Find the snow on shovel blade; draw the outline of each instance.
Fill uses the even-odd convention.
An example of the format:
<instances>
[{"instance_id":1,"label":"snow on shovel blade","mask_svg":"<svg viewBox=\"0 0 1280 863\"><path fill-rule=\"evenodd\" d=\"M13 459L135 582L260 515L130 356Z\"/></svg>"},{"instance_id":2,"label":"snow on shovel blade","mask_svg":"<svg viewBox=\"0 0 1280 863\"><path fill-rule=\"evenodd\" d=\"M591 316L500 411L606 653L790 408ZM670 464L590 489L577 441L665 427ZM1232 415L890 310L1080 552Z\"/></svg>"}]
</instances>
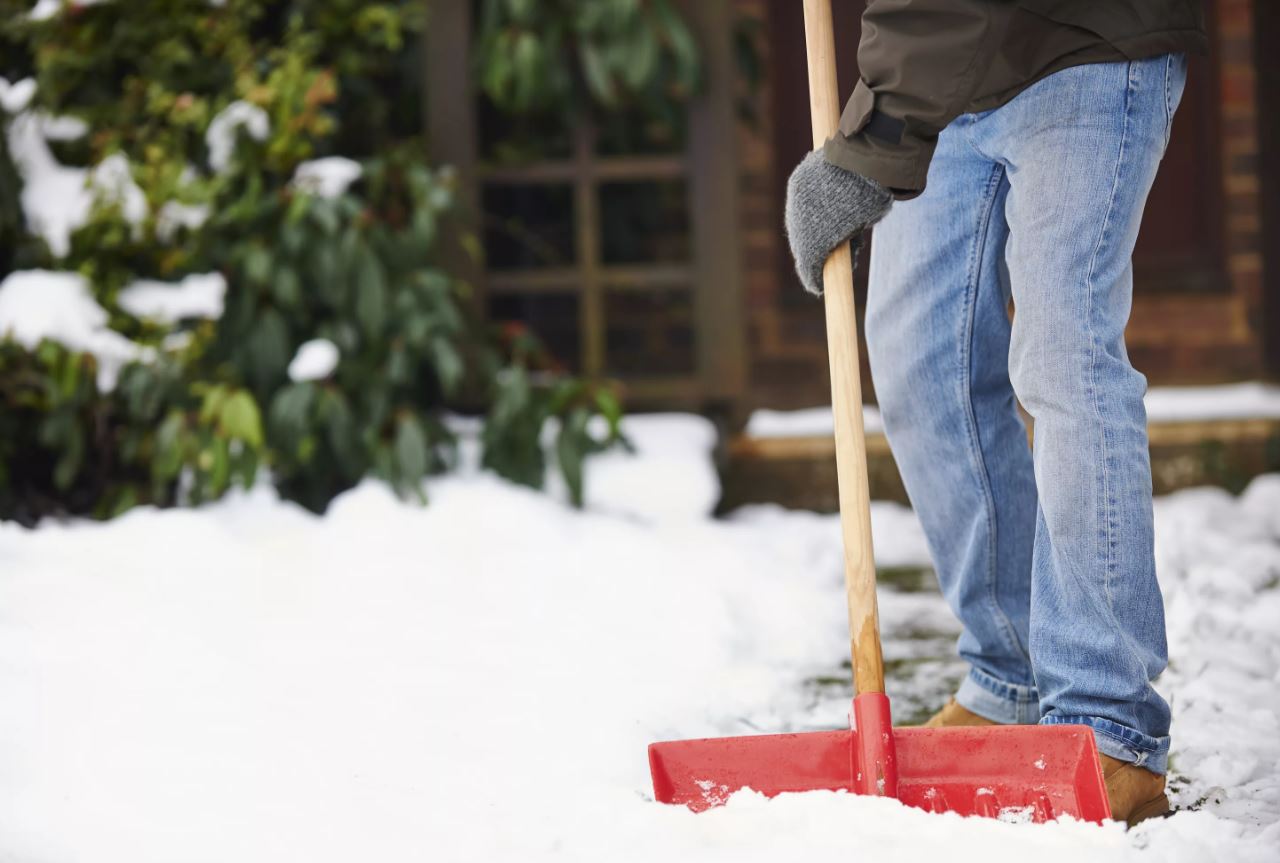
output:
<instances>
[{"instance_id":1,"label":"snow on shovel blade","mask_svg":"<svg viewBox=\"0 0 1280 863\"><path fill-rule=\"evenodd\" d=\"M1064 815L1098 823L1109 817L1109 807L1093 734L1084 726L1058 725L967 728L894 728L898 771L898 800L928 811L1042 822ZM660 802L682 804L697 812L725 803L733 792L748 787L767 796L811 790L854 790L852 773L857 731L845 730L652 743L649 754L655 797Z\"/></svg>"}]
</instances>

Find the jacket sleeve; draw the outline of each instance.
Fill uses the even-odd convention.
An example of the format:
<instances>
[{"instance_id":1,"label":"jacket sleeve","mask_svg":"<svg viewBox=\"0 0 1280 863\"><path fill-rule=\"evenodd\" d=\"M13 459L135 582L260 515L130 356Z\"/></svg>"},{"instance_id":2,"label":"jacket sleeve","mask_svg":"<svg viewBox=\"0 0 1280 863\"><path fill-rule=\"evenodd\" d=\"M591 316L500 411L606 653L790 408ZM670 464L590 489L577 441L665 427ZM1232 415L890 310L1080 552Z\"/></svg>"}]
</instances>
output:
<instances>
[{"instance_id":1,"label":"jacket sleeve","mask_svg":"<svg viewBox=\"0 0 1280 863\"><path fill-rule=\"evenodd\" d=\"M870 0L862 18L862 34L858 52L860 78L842 114L839 133L826 142L823 155L831 163L876 180L900 198L911 198L922 192L939 132L969 104L995 54L1012 0Z\"/></svg>"}]
</instances>

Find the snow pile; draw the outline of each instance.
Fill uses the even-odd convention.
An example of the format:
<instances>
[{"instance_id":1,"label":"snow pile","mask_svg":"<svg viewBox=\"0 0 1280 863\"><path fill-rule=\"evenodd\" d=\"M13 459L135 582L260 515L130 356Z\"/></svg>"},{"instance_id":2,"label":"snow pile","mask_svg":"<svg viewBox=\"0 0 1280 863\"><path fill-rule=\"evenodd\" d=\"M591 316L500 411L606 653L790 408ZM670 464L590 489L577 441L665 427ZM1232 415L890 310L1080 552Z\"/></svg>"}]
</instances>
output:
<instances>
[{"instance_id":1,"label":"snow pile","mask_svg":"<svg viewBox=\"0 0 1280 863\"><path fill-rule=\"evenodd\" d=\"M551 498L469 471L429 484L430 507L406 506L374 482L339 497L325 517L312 516L260 489L196 511L135 511L110 524L50 524L32 532L0 524L0 800L0 857L17 860L172 861L334 860L585 861L859 859L977 862L1275 860L1274 804L1278 787L1265 713L1276 683L1275 584L1259 575L1276 537L1275 480L1262 481L1243 499L1183 497L1161 504L1162 575L1170 587L1180 759L1215 783L1252 783L1221 795L1226 802L1132 831L1074 823L1038 826L925 814L888 801L825 793L765 799L743 792L721 810L699 815L650 801L645 745L654 739L806 727L815 720L802 681L840 663L846 641L835 518L763 508L726 522L705 518L711 429L691 417L629 419L625 428L640 453L629 466L613 462L591 487L592 510L576 513ZM876 505L873 516L882 560L921 562L920 532L902 508ZM914 616L946 615L937 594L918 594ZM910 625L905 603L882 604L886 628ZM1180 800L1205 792L1194 774ZM1203 649L1212 669L1180 652ZM1231 577L1198 573L1210 565Z\"/></svg>"},{"instance_id":2,"label":"snow pile","mask_svg":"<svg viewBox=\"0 0 1280 863\"><path fill-rule=\"evenodd\" d=\"M298 382L323 379L329 376L337 367L340 357L339 349L333 342L327 339L317 338L301 344L288 367L288 375L292 381Z\"/></svg>"},{"instance_id":3,"label":"snow pile","mask_svg":"<svg viewBox=\"0 0 1280 863\"><path fill-rule=\"evenodd\" d=\"M1200 804L1204 810L1246 823L1271 824L1276 856L1280 854L1280 682L1280 474L1257 478L1238 501L1219 489L1192 489L1157 501L1158 565L1167 607L1171 662L1164 684L1173 694L1175 748L1173 770L1190 778L1174 799L1180 805Z\"/></svg>"},{"instance_id":4,"label":"snow pile","mask_svg":"<svg viewBox=\"0 0 1280 863\"><path fill-rule=\"evenodd\" d=\"M227 287L225 278L217 272L205 274L191 274L175 284L152 280L137 280L120 291L118 302L121 308L135 317L148 318L160 323L171 324L187 318L217 319L222 315L224 298Z\"/></svg>"},{"instance_id":5,"label":"snow pile","mask_svg":"<svg viewBox=\"0 0 1280 863\"><path fill-rule=\"evenodd\" d=\"M86 279L77 273L32 270L12 272L0 284L0 337L9 337L33 351L43 339L50 339L72 350L92 353L98 360L98 386L106 391L113 387L120 368L132 360L151 360L155 351L139 345L108 327L108 313L93 299Z\"/></svg>"},{"instance_id":6,"label":"snow pile","mask_svg":"<svg viewBox=\"0 0 1280 863\"><path fill-rule=\"evenodd\" d=\"M357 162L349 158L334 156L300 163L295 170L292 182L294 188L307 194L325 198L333 198L344 194L352 183L359 179L362 173L362 166Z\"/></svg>"},{"instance_id":7,"label":"snow pile","mask_svg":"<svg viewBox=\"0 0 1280 863\"><path fill-rule=\"evenodd\" d=\"M719 480L712 458L716 442L716 430L701 418L685 414L650 414L638 423L644 432L631 438L634 455L619 448L591 458L586 474L585 497L592 510L650 522L677 522L704 519L712 514L720 496Z\"/></svg>"}]
</instances>

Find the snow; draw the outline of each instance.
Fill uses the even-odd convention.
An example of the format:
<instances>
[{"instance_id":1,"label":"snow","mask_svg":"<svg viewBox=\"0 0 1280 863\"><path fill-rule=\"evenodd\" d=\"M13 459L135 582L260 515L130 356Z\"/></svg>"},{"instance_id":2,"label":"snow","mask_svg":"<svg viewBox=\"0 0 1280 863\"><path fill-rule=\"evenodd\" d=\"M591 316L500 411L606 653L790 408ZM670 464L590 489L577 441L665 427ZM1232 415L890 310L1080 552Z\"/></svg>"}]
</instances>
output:
<instances>
[{"instance_id":1,"label":"snow","mask_svg":"<svg viewBox=\"0 0 1280 863\"><path fill-rule=\"evenodd\" d=\"M829 436L833 434L834 421L830 405L796 410L756 409L749 417L745 432L748 437L767 438ZM878 408L873 405L863 405L864 430L868 434L883 433L883 423Z\"/></svg>"},{"instance_id":2,"label":"snow","mask_svg":"<svg viewBox=\"0 0 1280 863\"><path fill-rule=\"evenodd\" d=\"M78 140L88 133L89 128L87 123L80 118L69 116L49 116L45 114L40 115L42 133L45 140L68 141Z\"/></svg>"},{"instance_id":3,"label":"snow","mask_svg":"<svg viewBox=\"0 0 1280 863\"><path fill-rule=\"evenodd\" d=\"M58 163L48 145L48 140L69 140L84 134L87 128L83 121L67 117L52 117L28 107L35 92L35 81L26 78L12 85L0 78L0 106L11 115L7 135L10 154L23 180L21 202L29 229L44 239L54 257L65 257L69 252L71 234L87 222L96 201L118 204L126 221L136 229L147 217L149 208L144 194L133 178L127 158L121 153L111 154L90 169L64 166Z\"/></svg>"},{"instance_id":4,"label":"snow","mask_svg":"<svg viewBox=\"0 0 1280 863\"><path fill-rule=\"evenodd\" d=\"M1145 399L1149 422L1173 422L1197 420L1258 419L1280 419L1280 385L1251 382L1233 384L1196 387L1167 387L1151 388Z\"/></svg>"},{"instance_id":5,"label":"snow","mask_svg":"<svg viewBox=\"0 0 1280 863\"><path fill-rule=\"evenodd\" d=\"M123 216L128 223L136 227L147 217L149 209L145 195L133 179L128 159L121 153L112 153L88 171L88 181L91 189L99 200L109 203L117 203L121 208Z\"/></svg>"},{"instance_id":6,"label":"snow","mask_svg":"<svg viewBox=\"0 0 1280 863\"><path fill-rule=\"evenodd\" d=\"M163 242L170 242L180 228L195 230L203 226L210 214L209 206L201 204L189 204L176 201L167 201L157 210L156 234Z\"/></svg>"},{"instance_id":7,"label":"snow","mask_svg":"<svg viewBox=\"0 0 1280 863\"><path fill-rule=\"evenodd\" d=\"M301 344L288 367L288 374L291 380L297 382L322 379L328 377L336 368L340 359L339 347L327 339L317 338Z\"/></svg>"},{"instance_id":8,"label":"snow","mask_svg":"<svg viewBox=\"0 0 1280 863\"><path fill-rule=\"evenodd\" d=\"M235 150L238 132L242 129L252 138L259 141L265 140L269 132L269 117L262 108L238 99L229 104L211 120L206 132L209 165L218 173L224 172L230 167Z\"/></svg>"},{"instance_id":9,"label":"snow","mask_svg":"<svg viewBox=\"0 0 1280 863\"><path fill-rule=\"evenodd\" d=\"M27 15L29 19L35 21L42 21L47 20L61 13L65 7L86 7L100 4L108 0L39 0Z\"/></svg>"},{"instance_id":10,"label":"snow","mask_svg":"<svg viewBox=\"0 0 1280 863\"><path fill-rule=\"evenodd\" d=\"M32 351L46 337L70 349L94 354L98 362L98 386L105 391L113 387L120 368L129 361L150 359L154 352L133 342L108 327L108 314L93 298L87 280L77 273L31 270L11 272L0 284L0 337L11 337Z\"/></svg>"},{"instance_id":11,"label":"snow","mask_svg":"<svg viewBox=\"0 0 1280 863\"><path fill-rule=\"evenodd\" d=\"M635 456L618 449L592 458L585 478L585 496L596 511L629 518L657 522L683 522L707 518L713 513L720 496L719 480L712 459L716 438L715 429L699 417L685 414L648 414L642 420L643 433L633 440Z\"/></svg>"},{"instance_id":12,"label":"snow","mask_svg":"<svg viewBox=\"0 0 1280 863\"><path fill-rule=\"evenodd\" d=\"M0 108L10 114L16 114L25 110L35 95L37 85L33 78L25 78L11 84L7 79L0 77Z\"/></svg>"},{"instance_id":13,"label":"snow","mask_svg":"<svg viewBox=\"0 0 1280 863\"><path fill-rule=\"evenodd\" d=\"M23 180L21 201L29 229L44 239L54 257L63 257L70 251L70 233L85 223L92 206L92 195L87 186L85 169L63 166L55 160L46 142L39 113L25 111L9 120L8 141L11 156Z\"/></svg>"},{"instance_id":14,"label":"snow","mask_svg":"<svg viewBox=\"0 0 1280 863\"><path fill-rule=\"evenodd\" d=\"M119 306L129 314L167 324L175 323L185 318L217 319L222 315L224 298L227 287L225 279L219 272L188 275L176 284L153 280L136 280L121 290L118 299Z\"/></svg>"},{"instance_id":15,"label":"snow","mask_svg":"<svg viewBox=\"0 0 1280 863\"><path fill-rule=\"evenodd\" d=\"M1145 403L1149 422L1156 423L1207 420L1252 419L1280 419L1280 385L1257 382L1232 384L1196 387L1152 387L1145 396ZM827 436L832 435L833 423L830 406L785 411L758 409L750 415L745 431L746 436L760 438ZM864 422L867 433L882 433L884 426L876 406L866 405L864 409Z\"/></svg>"},{"instance_id":16,"label":"snow","mask_svg":"<svg viewBox=\"0 0 1280 863\"><path fill-rule=\"evenodd\" d=\"M712 428L694 417L629 417L624 428L641 453L629 464L618 454L589 484L586 512L472 469L428 483L429 506L405 504L376 482L341 495L322 518L282 502L265 486L197 510L136 510L109 524L48 523L33 531L0 524L0 800L0 858L17 860L166 861L367 860L529 861L776 860L1065 861L1275 861L1280 847L1277 711L1280 655L1280 475L1260 478L1238 499L1210 490L1192 490L1157 502L1160 573L1168 599L1173 665L1160 684L1175 707L1175 800L1199 808L1132 830L1070 822L1041 825L926 814L883 800L820 792L768 800L746 791L701 816L651 802L645 745L655 739L819 727L839 723L847 692L824 696L807 683L819 674L838 674L847 642L836 517L754 506L725 521L707 518ZM936 591L880 588L887 656L900 656L938 629L945 644L955 626ZM904 507L875 503L872 516L881 563L926 564L919 526ZM958 662L951 656L927 697L944 700ZM890 678L896 709L925 674Z\"/></svg>"},{"instance_id":17,"label":"snow","mask_svg":"<svg viewBox=\"0 0 1280 863\"><path fill-rule=\"evenodd\" d=\"M292 185L302 192L324 198L333 198L344 194L352 183L359 179L363 171L360 163L348 158L335 156L300 163L295 170Z\"/></svg>"}]
</instances>

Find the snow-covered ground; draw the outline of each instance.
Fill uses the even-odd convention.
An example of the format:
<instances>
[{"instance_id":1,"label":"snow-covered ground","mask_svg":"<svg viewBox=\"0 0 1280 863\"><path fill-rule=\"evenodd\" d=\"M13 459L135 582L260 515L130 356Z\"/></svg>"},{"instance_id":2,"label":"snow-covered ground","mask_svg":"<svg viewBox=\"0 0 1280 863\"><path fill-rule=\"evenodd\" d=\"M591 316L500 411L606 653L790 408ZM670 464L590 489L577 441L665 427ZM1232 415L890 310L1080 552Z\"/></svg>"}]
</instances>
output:
<instances>
[{"instance_id":1,"label":"snow-covered ground","mask_svg":"<svg viewBox=\"0 0 1280 863\"><path fill-rule=\"evenodd\" d=\"M1280 855L1280 475L1258 479L1239 500L1213 490L1192 490L1157 502L1160 575L1168 604L1172 666L1160 684L1175 708L1175 799L1186 811L1131 831L1071 822L1037 826L924 814L887 801L820 792L765 801L747 792L702 816L652 802L644 746L655 739L840 725L848 691L838 532L835 518L760 506L719 522L707 516L717 496L709 427L693 417L669 416L629 420L639 456L608 455L590 472L588 512L473 471L430 483L427 508L402 503L371 482L339 498L323 519L282 503L266 488L194 511L136 511L111 524L49 524L34 531L0 527L0 860L98 863L300 861L768 860L1079 861L1275 861ZM956 627L927 577L924 544L909 510L877 504L875 543L886 576L880 602L895 707L901 718L939 704L961 671L948 645Z\"/></svg>"}]
</instances>

